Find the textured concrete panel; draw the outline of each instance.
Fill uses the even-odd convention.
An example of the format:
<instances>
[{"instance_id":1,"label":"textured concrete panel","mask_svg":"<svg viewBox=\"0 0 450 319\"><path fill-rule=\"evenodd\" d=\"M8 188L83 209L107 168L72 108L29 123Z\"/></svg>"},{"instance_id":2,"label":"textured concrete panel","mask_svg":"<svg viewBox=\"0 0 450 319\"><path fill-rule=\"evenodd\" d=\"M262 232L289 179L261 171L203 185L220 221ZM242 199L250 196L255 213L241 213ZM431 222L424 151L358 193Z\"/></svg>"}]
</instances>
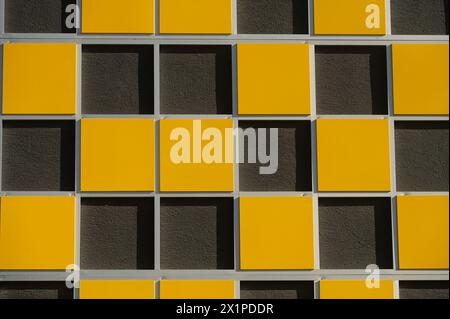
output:
<instances>
[{"instance_id":1,"label":"textured concrete panel","mask_svg":"<svg viewBox=\"0 0 450 319\"><path fill-rule=\"evenodd\" d=\"M161 269L234 269L233 214L233 200L226 198L194 198L190 199L174 198L162 198L161 203Z\"/></svg>"},{"instance_id":2,"label":"textured concrete panel","mask_svg":"<svg viewBox=\"0 0 450 319\"><path fill-rule=\"evenodd\" d=\"M237 15L238 33L243 34L308 34L308 0L237 0Z\"/></svg>"},{"instance_id":3,"label":"textured concrete panel","mask_svg":"<svg viewBox=\"0 0 450 319\"><path fill-rule=\"evenodd\" d=\"M388 114L387 101L386 47L382 46L318 46L316 49L316 82L317 110L318 114Z\"/></svg>"},{"instance_id":4,"label":"textured concrete panel","mask_svg":"<svg viewBox=\"0 0 450 319\"><path fill-rule=\"evenodd\" d=\"M145 198L83 198L81 212L81 269L154 269L154 210L153 199Z\"/></svg>"},{"instance_id":5,"label":"textured concrete panel","mask_svg":"<svg viewBox=\"0 0 450 319\"><path fill-rule=\"evenodd\" d=\"M160 72L161 86L161 113L166 114L232 114L232 77L231 54L231 46L223 46L162 46L160 60L161 68Z\"/></svg>"},{"instance_id":6,"label":"textured concrete panel","mask_svg":"<svg viewBox=\"0 0 450 319\"><path fill-rule=\"evenodd\" d=\"M0 282L0 299L73 299L73 291L67 288L64 282Z\"/></svg>"},{"instance_id":7,"label":"textured concrete panel","mask_svg":"<svg viewBox=\"0 0 450 319\"><path fill-rule=\"evenodd\" d=\"M3 190L8 191L74 191L75 161L75 121L3 121L3 150L2 183Z\"/></svg>"},{"instance_id":8,"label":"textured concrete panel","mask_svg":"<svg viewBox=\"0 0 450 319\"><path fill-rule=\"evenodd\" d=\"M278 128L278 169L275 174L265 175L261 175L259 169L261 167L268 166L268 164L261 164L258 159L256 163L248 163L248 156L249 152L259 152L256 150L247 148L248 142L246 138L245 145L246 158L245 163L239 164L240 186L240 191L311 191L312 187L311 154L311 130L309 121L288 122L252 121L240 121L239 125L242 129L253 128L258 132L258 128L267 128L267 144L270 150L269 139L269 128Z\"/></svg>"},{"instance_id":9,"label":"textured concrete panel","mask_svg":"<svg viewBox=\"0 0 450 319\"><path fill-rule=\"evenodd\" d=\"M65 21L68 14L64 11L69 4L74 4L76 0L5 0L5 30L9 33L75 33L76 29L67 30Z\"/></svg>"},{"instance_id":10,"label":"textured concrete panel","mask_svg":"<svg viewBox=\"0 0 450 319\"><path fill-rule=\"evenodd\" d=\"M397 189L400 191L449 191L449 131L448 122L396 122L395 127L396 159Z\"/></svg>"},{"instance_id":11,"label":"textured concrete panel","mask_svg":"<svg viewBox=\"0 0 450 319\"><path fill-rule=\"evenodd\" d=\"M241 287L240 295L241 299L314 299L314 282L276 281L240 281L240 289Z\"/></svg>"},{"instance_id":12,"label":"textured concrete panel","mask_svg":"<svg viewBox=\"0 0 450 319\"><path fill-rule=\"evenodd\" d=\"M400 299L449 299L449 286L448 281L400 281Z\"/></svg>"},{"instance_id":13,"label":"textured concrete panel","mask_svg":"<svg viewBox=\"0 0 450 319\"><path fill-rule=\"evenodd\" d=\"M391 0L392 34L399 34L422 35L442 35L449 34L449 29L448 25L449 21L449 0Z\"/></svg>"},{"instance_id":14,"label":"textured concrete panel","mask_svg":"<svg viewBox=\"0 0 450 319\"><path fill-rule=\"evenodd\" d=\"M84 45L82 64L83 90L82 109L84 114L153 114L154 107L153 88L154 75L153 72L153 46L144 45L140 46L127 45L123 46L95 45Z\"/></svg>"},{"instance_id":15,"label":"textured concrete panel","mask_svg":"<svg viewBox=\"0 0 450 319\"><path fill-rule=\"evenodd\" d=\"M320 268L325 269L364 269L371 264L377 264L380 269L392 269L393 265L392 258L392 237L390 203L389 198L321 198L319 202Z\"/></svg>"}]
</instances>

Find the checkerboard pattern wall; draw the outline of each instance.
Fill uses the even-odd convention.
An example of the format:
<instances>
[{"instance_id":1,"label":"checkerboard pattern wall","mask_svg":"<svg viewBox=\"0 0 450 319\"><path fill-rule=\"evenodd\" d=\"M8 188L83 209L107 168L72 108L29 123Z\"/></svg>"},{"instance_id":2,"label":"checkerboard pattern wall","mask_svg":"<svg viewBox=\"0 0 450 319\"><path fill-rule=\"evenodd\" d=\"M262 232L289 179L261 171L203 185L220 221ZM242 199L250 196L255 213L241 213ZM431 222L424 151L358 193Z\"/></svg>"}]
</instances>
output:
<instances>
[{"instance_id":1,"label":"checkerboard pattern wall","mask_svg":"<svg viewBox=\"0 0 450 319\"><path fill-rule=\"evenodd\" d=\"M209 298L334 298L448 298L449 238L448 129L449 97L448 0L148 0L0 0L1 79L0 150L0 298L179 298L184 299ZM173 129L181 128L194 138L199 124L201 129L216 128L225 136L228 128L278 129L278 171L262 176L258 168L266 163L174 163L170 157ZM366 280L375 267L380 268L380 287L370 289ZM240 148L240 138L231 139L235 155ZM66 288L68 275L77 285Z\"/></svg>"}]
</instances>

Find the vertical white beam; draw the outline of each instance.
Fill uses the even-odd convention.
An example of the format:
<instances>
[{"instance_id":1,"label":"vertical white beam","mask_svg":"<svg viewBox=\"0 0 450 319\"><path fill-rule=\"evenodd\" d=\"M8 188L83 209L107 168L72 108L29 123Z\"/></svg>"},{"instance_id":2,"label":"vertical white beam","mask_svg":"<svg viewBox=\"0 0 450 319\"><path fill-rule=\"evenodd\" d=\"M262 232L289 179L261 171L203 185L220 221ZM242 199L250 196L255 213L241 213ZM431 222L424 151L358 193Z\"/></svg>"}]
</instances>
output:
<instances>
[{"instance_id":1,"label":"vertical white beam","mask_svg":"<svg viewBox=\"0 0 450 319\"><path fill-rule=\"evenodd\" d=\"M155 185L154 208L154 264L155 270L160 270L160 199L160 45L155 43L153 47L154 49L154 110L155 130L154 134L155 138L155 163L154 167L155 171Z\"/></svg>"}]
</instances>

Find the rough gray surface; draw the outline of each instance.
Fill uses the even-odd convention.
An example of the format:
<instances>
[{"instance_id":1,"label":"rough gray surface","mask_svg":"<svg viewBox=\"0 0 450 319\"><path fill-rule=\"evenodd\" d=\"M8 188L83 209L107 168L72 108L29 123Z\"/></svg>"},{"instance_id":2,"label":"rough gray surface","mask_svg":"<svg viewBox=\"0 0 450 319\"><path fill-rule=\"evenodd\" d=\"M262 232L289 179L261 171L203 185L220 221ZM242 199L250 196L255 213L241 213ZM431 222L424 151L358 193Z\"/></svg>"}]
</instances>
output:
<instances>
[{"instance_id":1,"label":"rough gray surface","mask_svg":"<svg viewBox=\"0 0 450 319\"><path fill-rule=\"evenodd\" d=\"M83 80L82 87L83 91L82 106L83 113L88 114L153 114L154 110L153 87L154 76L153 69L153 46L145 45L138 46L126 45L121 46L99 45L83 45L82 74Z\"/></svg>"},{"instance_id":2,"label":"rough gray surface","mask_svg":"<svg viewBox=\"0 0 450 319\"><path fill-rule=\"evenodd\" d=\"M448 122L396 122L395 127L396 159L397 189L400 191L449 191L449 129Z\"/></svg>"},{"instance_id":3,"label":"rough gray surface","mask_svg":"<svg viewBox=\"0 0 450 319\"><path fill-rule=\"evenodd\" d=\"M399 34L422 35L442 35L449 34L449 30L448 26L449 20L449 0L391 0L391 8L392 34Z\"/></svg>"},{"instance_id":4,"label":"rough gray surface","mask_svg":"<svg viewBox=\"0 0 450 319\"><path fill-rule=\"evenodd\" d=\"M73 299L73 290L66 288L65 282L0 282L0 299Z\"/></svg>"},{"instance_id":5,"label":"rough gray surface","mask_svg":"<svg viewBox=\"0 0 450 319\"><path fill-rule=\"evenodd\" d=\"M243 299L314 299L314 282L278 281L240 281L240 298Z\"/></svg>"},{"instance_id":6,"label":"rough gray surface","mask_svg":"<svg viewBox=\"0 0 450 319\"><path fill-rule=\"evenodd\" d=\"M9 33L73 33L77 31L74 29L70 30L66 28L65 20L68 15L65 11L65 8L70 4L74 4L76 0L5 0L5 30Z\"/></svg>"},{"instance_id":7,"label":"rough gray surface","mask_svg":"<svg viewBox=\"0 0 450 319\"><path fill-rule=\"evenodd\" d=\"M387 101L386 47L382 46L318 46L316 49L316 82L317 110L318 114L388 114Z\"/></svg>"},{"instance_id":8,"label":"rough gray surface","mask_svg":"<svg viewBox=\"0 0 450 319\"><path fill-rule=\"evenodd\" d=\"M308 0L237 0L237 15L238 33L243 34L308 34Z\"/></svg>"},{"instance_id":9,"label":"rough gray surface","mask_svg":"<svg viewBox=\"0 0 450 319\"><path fill-rule=\"evenodd\" d=\"M258 160L255 164L248 163L247 157L250 150L247 147L247 139L245 148L246 154L246 162L239 165L239 182L241 191L312 191L311 162L311 130L309 121L288 122L252 121L240 121L240 127L244 129L249 128L255 128L257 133L259 128L267 128L267 142L269 139L269 128L278 128L278 170L275 174L265 175L260 175L259 168L262 166L268 166L268 164L260 164Z\"/></svg>"},{"instance_id":10,"label":"rough gray surface","mask_svg":"<svg viewBox=\"0 0 450 319\"><path fill-rule=\"evenodd\" d=\"M392 237L390 203L389 198L321 198L319 204L320 268L325 269L364 269L371 264L376 264L382 269L392 269Z\"/></svg>"},{"instance_id":11,"label":"rough gray surface","mask_svg":"<svg viewBox=\"0 0 450 319\"><path fill-rule=\"evenodd\" d=\"M160 72L161 113L166 114L232 114L232 77L231 54L231 47L227 45L221 46L161 46L161 51L160 62L161 68Z\"/></svg>"},{"instance_id":12,"label":"rough gray surface","mask_svg":"<svg viewBox=\"0 0 450 319\"><path fill-rule=\"evenodd\" d=\"M153 199L147 198L83 198L81 209L81 269L154 269L154 210Z\"/></svg>"},{"instance_id":13,"label":"rough gray surface","mask_svg":"<svg viewBox=\"0 0 450 319\"><path fill-rule=\"evenodd\" d=\"M75 162L75 121L3 121L3 142L2 186L4 191L74 191Z\"/></svg>"},{"instance_id":14,"label":"rough gray surface","mask_svg":"<svg viewBox=\"0 0 450 319\"><path fill-rule=\"evenodd\" d=\"M449 286L448 281L400 281L400 299L449 299Z\"/></svg>"},{"instance_id":15,"label":"rough gray surface","mask_svg":"<svg viewBox=\"0 0 450 319\"><path fill-rule=\"evenodd\" d=\"M169 199L161 199L161 269L234 269L233 214L233 200L228 198L196 198L192 199L173 198Z\"/></svg>"}]
</instances>

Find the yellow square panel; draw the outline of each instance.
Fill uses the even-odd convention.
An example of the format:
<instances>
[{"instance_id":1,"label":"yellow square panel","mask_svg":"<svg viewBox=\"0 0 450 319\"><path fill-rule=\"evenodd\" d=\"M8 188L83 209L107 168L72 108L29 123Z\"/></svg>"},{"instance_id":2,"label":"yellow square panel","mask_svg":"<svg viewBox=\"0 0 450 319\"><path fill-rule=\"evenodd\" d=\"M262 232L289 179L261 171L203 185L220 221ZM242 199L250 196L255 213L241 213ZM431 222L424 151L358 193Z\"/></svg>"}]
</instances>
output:
<instances>
[{"instance_id":1,"label":"yellow square panel","mask_svg":"<svg viewBox=\"0 0 450 319\"><path fill-rule=\"evenodd\" d=\"M313 206L311 197L240 197L240 229L241 269L248 270L275 270L314 269L314 242L313 219Z\"/></svg>"},{"instance_id":2,"label":"yellow square panel","mask_svg":"<svg viewBox=\"0 0 450 319\"><path fill-rule=\"evenodd\" d=\"M386 35L386 19L385 0L320 0L314 0L314 33L318 35Z\"/></svg>"},{"instance_id":3,"label":"yellow square panel","mask_svg":"<svg viewBox=\"0 0 450 319\"><path fill-rule=\"evenodd\" d=\"M82 119L81 124L81 191L154 191L154 119Z\"/></svg>"},{"instance_id":4,"label":"yellow square panel","mask_svg":"<svg viewBox=\"0 0 450 319\"><path fill-rule=\"evenodd\" d=\"M399 265L400 269L449 269L449 196L398 196L397 202Z\"/></svg>"},{"instance_id":5,"label":"yellow square panel","mask_svg":"<svg viewBox=\"0 0 450 319\"><path fill-rule=\"evenodd\" d=\"M378 288L368 288L365 280L325 280L320 282L320 299L394 299L394 285L393 281L381 280Z\"/></svg>"},{"instance_id":6,"label":"yellow square panel","mask_svg":"<svg viewBox=\"0 0 450 319\"><path fill-rule=\"evenodd\" d=\"M249 115L266 114L310 114L310 67L309 63L310 47L306 44L238 44L237 48L238 64L238 104L239 114Z\"/></svg>"},{"instance_id":7,"label":"yellow square panel","mask_svg":"<svg viewBox=\"0 0 450 319\"><path fill-rule=\"evenodd\" d=\"M80 280L80 299L155 299L155 282L152 280Z\"/></svg>"},{"instance_id":8,"label":"yellow square panel","mask_svg":"<svg viewBox=\"0 0 450 319\"><path fill-rule=\"evenodd\" d=\"M3 45L3 114L76 114L76 76L77 48L76 44L45 44L14 43Z\"/></svg>"},{"instance_id":9,"label":"yellow square panel","mask_svg":"<svg viewBox=\"0 0 450 319\"><path fill-rule=\"evenodd\" d=\"M230 280L162 280L160 283L160 298L163 299L235 299L235 292L234 281Z\"/></svg>"},{"instance_id":10,"label":"yellow square panel","mask_svg":"<svg viewBox=\"0 0 450 319\"><path fill-rule=\"evenodd\" d=\"M224 119L201 120L185 119L181 120L175 119L160 120L160 170L161 176L160 187L161 191L170 192L184 191L223 192L233 192L233 163L234 159L233 146L233 120Z\"/></svg>"},{"instance_id":11,"label":"yellow square panel","mask_svg":"<svg viewBox=\"0 0 450 319\"><path fill-rule=\"evenodd\" d=\"M83 0L82 5L82 33L140 34L149 34L154 33L154 0L134 0L130 1L118 0Z\"/></svg>"},{"instance_id":12,"label":"yellow square panel","mask_svg":"<svg viewBox=\"0 0 450 319\"><path fill-rule=\"evenodd\" d=\"M389 191L390 187L390 158L389 135L389 120L319 119L317 125L318 187L320 191Z\"/></svg>"},{"instance_id":13,"label":"yellow square panel","mask_svg":"<svg viewBox=\"0 0 450 319\"><path fill-rule=\"evenodd\" d=\"M395 114L400 115L449 115L449 48L448 44L394 44L392 47L394 110Z\"/></svg>"},{"instance_id":14,"label":"yellow square panel","mask_svg":"<svg viewBox=\"0 0 450 319\"><path fill-rule=\"evenodd\" d=\"M227 0L160 0L160 33L167 34L232 34L232 0Z\"/></svg>"},{"instance_id":15,"label":"yellow square panel","mask_svg":"<svg viewBox=\"0 0 450 319\"><path fill-rule=\"evenodd\" d=\"M5 270L64 270L68 266L74 264L75 244L75 197L34 197L9 196L1 198L0 229L0 269Z\"/></svg>"}]
</instances>

